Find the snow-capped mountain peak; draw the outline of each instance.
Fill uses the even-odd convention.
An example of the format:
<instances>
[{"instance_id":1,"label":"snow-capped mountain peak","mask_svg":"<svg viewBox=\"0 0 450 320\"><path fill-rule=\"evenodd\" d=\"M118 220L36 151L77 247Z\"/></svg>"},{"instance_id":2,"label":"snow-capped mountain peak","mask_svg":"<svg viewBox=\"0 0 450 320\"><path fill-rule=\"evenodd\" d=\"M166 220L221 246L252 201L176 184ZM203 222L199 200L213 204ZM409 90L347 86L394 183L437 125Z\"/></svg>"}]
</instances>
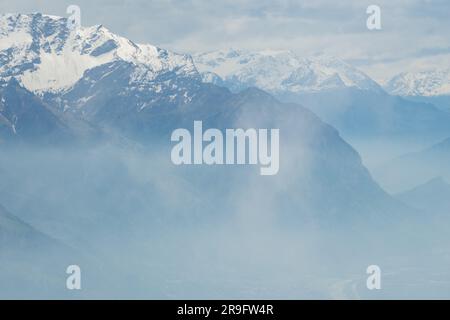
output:
<instances>
[{"instance_id":1,"label":"snow-capped mountain peak","mask_svg":"<svg viewBox=\"0 0 450 320\"><path fill-rule=\"evenodd\" d=\"M34 92L55 92L69 88L79 80L87 70L112 62L120 60L134 64L142 69L139 73L144 74L150 80L162 72L171 71L197 75L191 56L178 54L147 44L138 44L114 34L102 25L80 28L72 30L67 27L67 18L37 14L0 14L0 77L6 78L14 76L28 89Z\"/></svg>"},{"instance_id":2,"label":"snow-capped mountain peak","mask_svg":"<svg viewBox=\"0 0 450 320\"><path fill-rule=\"evenodd\" d=\"M232 89L239 90L243 88L254 86L273 93L290 92L294 93L311 92L348 87L352 87L364 90L381 90L378 84L362 72L341 60L334 57L319 55L307 58L301 57L290 51L265 50L256 52L228 49L228 50L208 52L194 55L194 60L198 69L202 74L205 82L221 82Z\"/></svg>"},{"instance_id":3,"label":"snow-capped mountain peak","mask_svg":"<svg viewBox=\"0 0 450 320\"><path fill-rule=\"evenodd\" d=\"M392 78L385 87L388 92L395 95L406 96L433 96L450 95L450 68L443 70L433 70L417 72L416 73L410 72L401 73Z\"/></svg>"}]
</instances>

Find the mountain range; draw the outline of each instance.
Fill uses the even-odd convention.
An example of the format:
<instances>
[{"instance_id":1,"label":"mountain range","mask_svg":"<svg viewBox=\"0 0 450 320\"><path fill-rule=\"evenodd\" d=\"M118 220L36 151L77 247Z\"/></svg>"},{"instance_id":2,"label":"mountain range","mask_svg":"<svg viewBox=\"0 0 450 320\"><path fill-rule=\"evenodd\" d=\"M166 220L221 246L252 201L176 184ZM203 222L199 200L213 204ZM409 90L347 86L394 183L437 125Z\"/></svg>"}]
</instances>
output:
<instances>
[{"instance_id":1,"label":"mountain range","mask_svg":"<svg viewBox=\"0 0 450 320\"><path fill-rule=\"evenodd\" d=\"M103 275L101 296L176 297L215 289L217 296L223 296L224 288L254 290L246 284L258 282L257 288L274 274L282 275L307 261L313 278L325 275L334 279L348 276L348 266L360 269L367 256L389 257L384 253L410 247L414 240L414 250L428 250L421 234L411 227L411 213L420 214L407 200L386 193L373 177L347 138L399 137L411 140L430 134L432 139L450 136L449 115L433 105L393 96L362 72L337 58L322 56L302 58L290 52L246 52L237 50L189 55L176 53L149 44L139 44L114 34L103 26L83 27L74 30L67 28L67 18L36 14L0 14L0 200L12 213L0 208L0 236L6 235L14 255L16 240L43 236L60 241L89 257L89 264L70 252L61 259L43 259L54 266L49 273L51 281L36 277L34 290L39 290L41 281L64 289L60 278L68 264L81 262L89 280L87 294L95 294L95 277ZM280 170L276 176L260 176L255 166L176 166L170 161L171 133L176 128L192 129L194 120L202 120L204 128L280 128ZM29 267L30 261L5 264L1 253L0 280L24 277L15 267ZM20 287L13 280L9 284L20 298L22 286L28 289L29 281L25 277ZM274 288L269 280L267 290Z\"/></svg>"},{"instance_id":2,"label":"mountain range","mask_svg":"<svg viewBox=\"0 0 450 320\"><path fill-rule=\"evenodd\" d=\"M36 93L53 92L62 91L72 86L80 79L86 71L102 65L107 65L118 61L132 64L134 68L129 85L153 82L158 75L173 73L179 77L196 75L196 70L189 55L176 54L150 45L137 44L114 34L101 25L77 29L73 31L67 27L67 18L38 14L0 14L1 60L0 74L1 78L15 77L29 90Z\"/></svg>"},{"instance_id":3,"label":"mountain range","mask_svg":"<svg viewBox=\"0 0 450 320\"><path fill-rule=\"evenodd\" d=\"M450 95L450 68L446 69L445 68L441 70L431 70L413 73L414 72L405 72L397 75L387 82L385 87L388 92L394 95L405 96L422 96L426 97L439 96L446 96Z\"/></svg>"},{"instance_id":4,"label":"mountain range","mask_svg":"<svg viewBox=\"0 0 450 320\"><path fill-rule=\"evenodd\" d=\"M429 215L436 215L440 214L448 218L448 214L450 211L450 185L441 177L436 177L422 184L411 189L396 195L397 198L412 207L422 211Z\"/></svg>"},{"instance_id":5,"label":"mountain range","mask_svg":"<svg viewBox=\"0 0 450 320\"><path fill-rule=\"evenodd\" d=\"M251 87L233 93L227 88L202 81L203 77L190 56L178 54L149 45L140 45L113 34L101 26L90 27L71 30L66 27L66 19L41 14L21 15L1 15L1 59L5 62L1 70L3 81L1 94L2 138L6 141L18 136L24 141L64 141L74 139L91 141L92 137L110 139L120 137L128 146L136 142L149 148L169 148L170 134L176 128L192 126L193 120L203 120L204 127L227 128L237 127L278 128L283 132L282 147L290 151L283 155L280 173L274 186L259 191L263 193L284 184L283 179L287 173L293 189L298 190L298 196L282 200L282 196L273 199L275 207L284 202L288 212L312 216L314 212L337 219L339 213L361 211L377 216L378 211L395 212L399 204L380 189L362 164L358 154L342 139L337 131L300 105L281 103L267 93ZM294 67L308 66L316 79L311 87L355 84L361 90L381 91L380 87L363 74L336 60L300 60L281 53L282 61L291 60ZM261 65L268 57L256 55L253 59ZM334 68L345 74L337 79L333 74ZM197 187L202 189L205 181L201 178ZM303 163L295 169L290 165L297 162ZM324 201L320 195L328 194L328 201ZM292 74L292 81L300 74ZM334 185L328 184L330 180L335 181ZM276 62L276 67L284 64Z\"/></svg>"},{"instance_id":6,"label":"mountain range","mask_svg":"<svg viewBox=\"0 0 450 320\"><path fill-rule=\"evenodd\" d=\"M0 108L0 131L3 136L31 136L35 138L42 136L47 141L51 130L57 138L73 134L91 136L92 127L90 121L98 114L102 114L102 108L114 90L115 102L134 109L118 111L127 113L140 112L148 106L166 104L186 103L191 99L200 78L189 56L174 53L149 45L140 45L113 34L101 26L78 29L72 32L66 25L68 19L40 14L2 14L0 18L1 62L0 73L2 97ZM122 116L112 112L113 106L106 113L112 117ZM128 96L136 100L133 104L123 102ZM101 122L106 119L96 119Z\"/></svg>"},{"instance_id":7,"label":"mountain range","mask_svg":"<svg viewBox=\"0 0 450 320\"><path fill-rule=\"evenodd\" d=\"M320 54L310 57L302 57L290 51L275 50L251 51L228 49L190 55L178 54L147 44L139 44L114 34L102 25L80 28L73 32L67 28L67 18L38 14L0 14L1 59L0 76L4 78L14 76L29 90L36 93L61 91L73 86L87 70L118 61L128 62L138 67L134 71L132 82L151 81L160 73L175 72L179 75L201 76L205 82L220 83L235 91L250 87L257 87L273 94L294 93L313 93L322 91L349 88L372 91L379 91L383 88L367 75L349 64L335 57ZM450 94L450 69L416 72L404 72L393 77L383 87L388 93L401 96L438 96Z\"/></svg>"},{"instance_id":8,"label":"mountain range","mask_svg":"<svg viewBox=\"0 0 450 320\"><path fill-rule=\"evenodd\" d=\"M424 71L420 72L404 72L394 76L383 85L379 84L365 73L336 57L319 54L309 57L302 57L290 51L277 50L251 51L228 49L194 54L193 57L196 65L202 76L204 81L224 85L235 91L241 90L248 87L257 87L276 95L302 93L300 94L316 93L322 91L349 88L376 92L385 91L391 95L408 97L417 96L429 97L450 95L450 69Z\"/></svg>"},{"instance_id":9,"label":"mountain range","mask_svg":"<svg viewBox=\"0 0 450 320\"><path fill-rule=\"evenodd\" d=\"M418 151L408 153L390 160L379 166L372 171L377 180L385 189L396 193L404 191L412 188L436 177L441 177L444 179L450 179L450 137L428 147L423 148Z\"/></svg>"},{"instance_id":10,"label":"mountain range","mask_svg":"<svg viewBox=\"0 0 450 320\"><path fill-rule=\"evenodd\" d=\"M401 96L413 101L423 102L435 105L435 106L444 111L450 112L450 68L444 68L443 69L431 70L413 73L414 72L405 72L395 76L389 81L387 83L385 87L386 91L393 95Z\"/></svg>"},{"instance_id":11,"label":"mountain range","mask_svg":"<svg viewBox=\"0 0 450 320\"><path fill-rule=\"evenodd\" d=\"M276 95L280 95L288 93L312 93L327 90L347 88L355 88L363 90L380 91L381 87L374 81L362 72L341 60L323 55L319 55L308 58L301 57L290 51L269 51L252 52L230 49L229 50L217 51L197 54L193 56L196 65L205 81L227 86L233 91L238 91L250 87L256 87Z\"/></svg>"},{"instance_id":12,"label":"mountain range","mask_svg":"<svg viewBox=\"0 0 450 320\"><path fill-rule=\"evenodd\" d=\"M76 127L76 135L95 136L92 125L102 124L103 129L122 127L131 131L138 126L140 132L147 130L137 123L154 106L187 105L203 92L204 83L225 87L236 93L250 87L255 87L267 91L283 102L291 102L303 104L340 131L342 135L352 143L362 140L404 141L411 138L425 145L450 136L450 115L447 111L425 102L393 97L367 75L338 58L321 55L305 58L288 51L268 51L252 52L233 49L190 55L174 53L148 44L138 44L112 33L102 25L69 30L65 18L38 14L1 14L0 79L3 87L12 79L16 79L23 88L40 97L46 109L56 115L61 123L53 124L60 130L62 126ZM21 117L0 107L0 131L10 135L20 129ZM396 84L412 77L399 77L391 80L388 91L396 94L401 92L391 89ZM433 96L437 91L431 85L420 91L423 96ZM125 123L124 117L135 124ZM436 78L430 72L429 77ZM58 115L64 114L65 119Z\"/></svg>"},{"instance_id":13,"label":"mountain range","mask_svg":"<svg viewBox=\"0 0 450 320\"><path fill-rule=\"evenodd\" d=\"M450 136L450 113L444 108L435 107L430 100L410 99L395 96L401 92L384 88L365 74L349 64L335 57L320 55L304 58L288 51L271 51L251 52L231 49L194 55L194 61L204 81L227 87L234 92L250 87L258 87L272 94L281 101L299 103L309 108L327 122L336 127L345 138L353 144L363 145L358 151L363 152L376 142L381 141L386 144L409 144L412 140L423 146ZM422 91L432 95L437 93L430 86ZM442 76L441 87L446 85ZM389 85L400 82L392 80Z\"/></svg>"}]
</instances>

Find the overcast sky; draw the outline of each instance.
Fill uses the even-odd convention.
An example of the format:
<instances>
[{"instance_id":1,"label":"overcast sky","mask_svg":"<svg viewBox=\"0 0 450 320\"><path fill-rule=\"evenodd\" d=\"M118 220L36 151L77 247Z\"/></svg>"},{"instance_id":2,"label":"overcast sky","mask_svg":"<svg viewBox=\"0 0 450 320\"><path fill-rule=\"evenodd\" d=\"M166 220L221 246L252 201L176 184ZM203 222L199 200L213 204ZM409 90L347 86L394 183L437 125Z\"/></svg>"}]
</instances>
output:
<instances>
[{"instance_id":1,"label":"overcast sky","mask_svg":"<svg viewBox=\"0 0 450 320\"><path fill-rule=\"evenodd\" d=\"M229 47L254 50L267 49L288 49L303 55L324 53L342 58L354 64L380 82L398 72L423 70L434 67L450 67L450 0L444 0L308 0L236 0L232 1L198 0L55 0L0 0L0 13L24 13L37 12L65 16L67 5L75 4L81 7L82 26L102 24L112 31L136 42L149 43L180 52L190 52L221 49ZM382 30L369 31L366 26L366 9L371 3L381 7Z\"/></svg>"}]
</instances>

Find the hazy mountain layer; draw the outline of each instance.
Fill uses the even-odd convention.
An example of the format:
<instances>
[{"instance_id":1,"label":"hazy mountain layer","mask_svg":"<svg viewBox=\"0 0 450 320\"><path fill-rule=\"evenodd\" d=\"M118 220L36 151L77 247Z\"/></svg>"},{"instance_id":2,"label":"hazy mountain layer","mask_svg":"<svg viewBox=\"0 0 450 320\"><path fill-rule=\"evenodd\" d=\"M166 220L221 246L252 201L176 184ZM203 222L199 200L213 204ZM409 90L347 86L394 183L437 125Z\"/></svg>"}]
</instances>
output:
<instances>
[{"instance_id":1,"label":"hazy mountain layer","mask_svg":"<svg viewBox=\"0 0 450 320\"><path fill-rule=\"evenodd\" d=\"M442 177L447 180L450 179L450 139L446 139L432 146L413 153L406 154L382 165L377 168L374 172L377 179L383 186L395 192L401 192L412 188L436 177Z\"/></svg>"}]
</instances>

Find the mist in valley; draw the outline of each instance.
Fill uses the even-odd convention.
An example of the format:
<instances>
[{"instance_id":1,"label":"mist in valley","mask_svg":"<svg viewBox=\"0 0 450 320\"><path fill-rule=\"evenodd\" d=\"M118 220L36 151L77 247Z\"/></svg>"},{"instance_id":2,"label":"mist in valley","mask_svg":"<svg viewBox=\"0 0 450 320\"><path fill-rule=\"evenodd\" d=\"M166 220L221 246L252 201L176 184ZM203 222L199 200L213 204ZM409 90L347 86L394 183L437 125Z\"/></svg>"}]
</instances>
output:
<instances>
[{"instance_id":1,"label":"mist in valley","mask_svg":"<svg viewBox=\"0 0 450 320\"><path fill-rule=\"evenodd\" d=\"M48 148L16 147L2 149L0 190L0 203L22 223L32 226L33 230L16 230L15 238L24 237L24 244L2 242L1 297L64 298L383 298L445 297L449 291L446 281L450 278L445 267L449 261L447 227L449 222L425 220L419 211L408 207L402 214L385 211L380 203L379 212L367 212L319 205L318 197L327 202L333 194L309 194L307 198L298 190L319 190L317 183L308 179L308 173L315 169L306 153L301 155L284 145L279 176L259 177L259 168L252 166L175 166L170 162L170 148L155 150L105 144L87 147ZM81 265L83 290L70 292L65 287L65 268L71 264ZM379 265L386 276L383 281L383 290L369 291L366 287L366 267L373 264ZM36 233L46 239L42 244L35 241Z\"/></svg>"}]
</instances>

